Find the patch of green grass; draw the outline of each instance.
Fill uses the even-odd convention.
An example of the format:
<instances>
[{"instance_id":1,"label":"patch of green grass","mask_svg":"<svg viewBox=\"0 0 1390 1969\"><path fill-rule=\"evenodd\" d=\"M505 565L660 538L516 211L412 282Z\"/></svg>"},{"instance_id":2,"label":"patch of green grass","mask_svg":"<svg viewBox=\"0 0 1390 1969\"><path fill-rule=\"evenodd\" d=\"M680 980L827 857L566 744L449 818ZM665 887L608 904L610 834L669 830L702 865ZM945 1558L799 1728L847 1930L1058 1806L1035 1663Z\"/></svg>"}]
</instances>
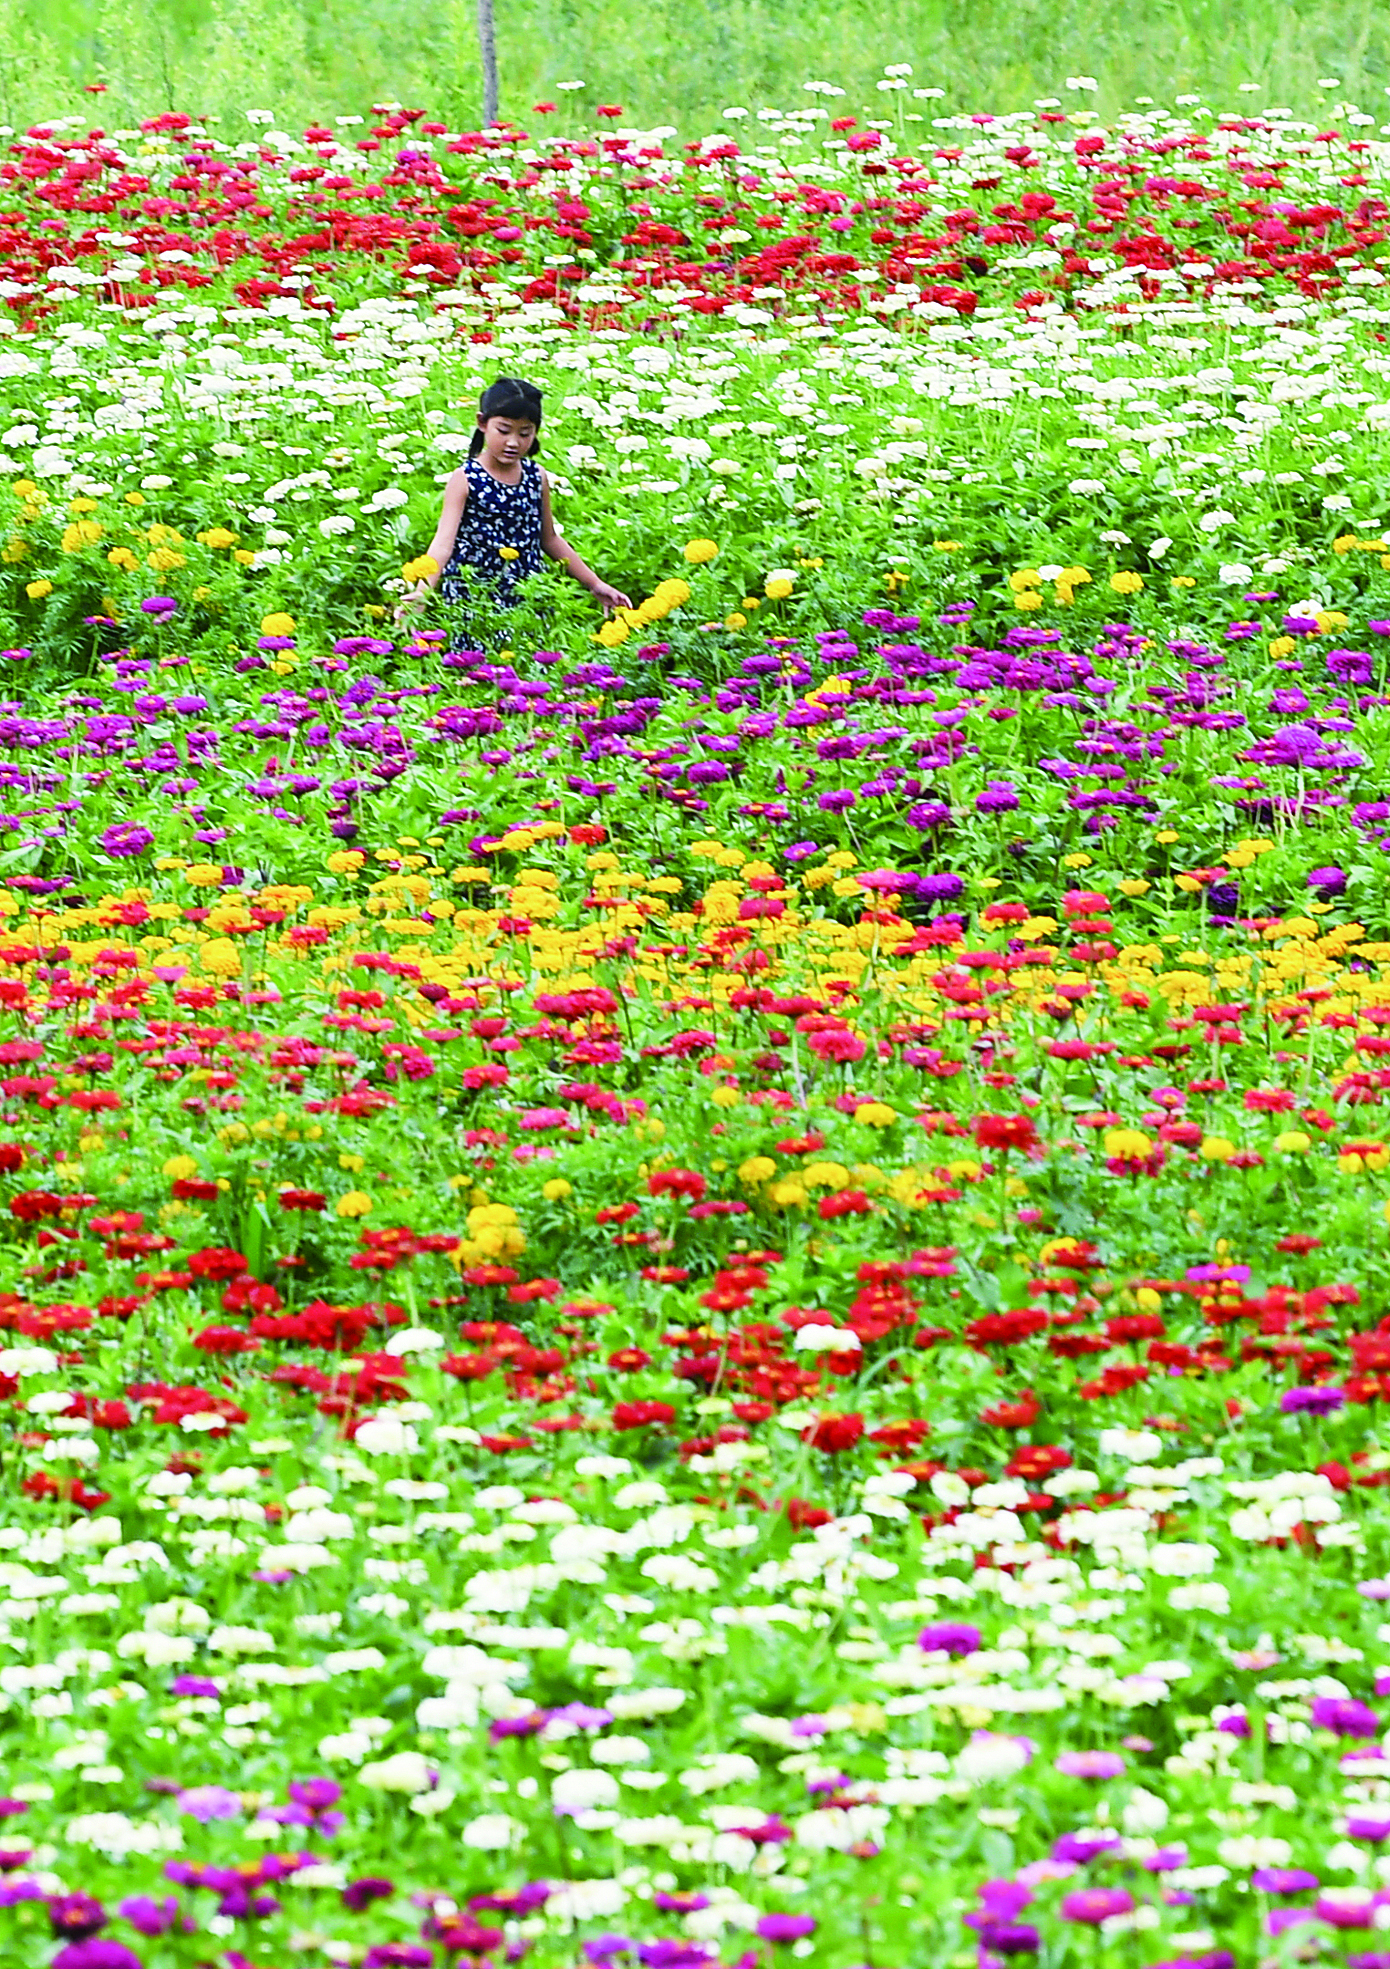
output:
<instances>
[{"instance_id":1,"label":"patch of green grass","mask_svg":"<svg viewBox=\"0 0 1390 1969\"><path fill-rule=\"evenodd\" d=\"M536 100L560 99L562 120L586 120L597 102L620 102L636 123L675 123L697 135L726 109L803 102L802 83L823 78L847 89L846 110L885 109L874 87L886 63L911 62L913 86L943 89L943 102L908 103L915 113L1015 110L1049 94L1114 115L1145 94L1160 102L1194 92L1220 111L1286 104L1303 114L1345 99L1379 115L1390 73L1390 12L1364 0L1157 0L868 0L708 0L697 10L671 0L508 0L497 8L503 115L527 119ZM0 0L0 114L12 127L84 108L109 127L123 126L156 104L210 113L238 125L247 109L271 109L285 123L389 100L425 105L459 125L476 125L480 93L473 0L444 0L427 12L402 0L46 0ZM1068 94L1066 79L1079 74L1098 79L1096 94ZM558 84L581 77L586 89L557 97ZM82 94L94 80L108 84L102 99Z\"/></svg>"}]
</instances>

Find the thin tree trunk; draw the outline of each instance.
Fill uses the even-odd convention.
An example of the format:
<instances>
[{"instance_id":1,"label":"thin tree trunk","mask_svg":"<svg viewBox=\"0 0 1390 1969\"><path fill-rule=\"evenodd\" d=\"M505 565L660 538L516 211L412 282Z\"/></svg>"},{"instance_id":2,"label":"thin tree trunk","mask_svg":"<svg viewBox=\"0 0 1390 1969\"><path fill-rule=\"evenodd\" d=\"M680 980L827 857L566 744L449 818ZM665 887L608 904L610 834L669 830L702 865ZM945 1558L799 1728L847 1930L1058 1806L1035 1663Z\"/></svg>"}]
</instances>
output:
<instances>
[{"instance_id":1,"label":"thin tree trunk","mask_svg":"<svg viewBox=\"0 0 1390 1969\"><path fill-rule=\"evenodd\" d=\"M477 20L483 84L483 101L482 126L486 128L496 123L498 111L498 79L493 0L477 0Z\"/></svg>"}]
</instances>

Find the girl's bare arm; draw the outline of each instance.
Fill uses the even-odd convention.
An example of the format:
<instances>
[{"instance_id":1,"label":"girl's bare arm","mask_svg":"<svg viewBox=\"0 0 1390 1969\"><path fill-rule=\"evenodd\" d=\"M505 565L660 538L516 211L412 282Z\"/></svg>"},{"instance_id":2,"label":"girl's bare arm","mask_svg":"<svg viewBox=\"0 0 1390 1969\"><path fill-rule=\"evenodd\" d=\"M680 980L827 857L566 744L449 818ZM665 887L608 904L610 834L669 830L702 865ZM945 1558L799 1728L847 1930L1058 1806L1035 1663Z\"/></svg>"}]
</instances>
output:
<instances>
[{"instance_id":1,"label":"girl's bare arm","mask_svg":"<svg viewBox=\"0 0 1390 1969\"><path fill-rule=\"evenodd\" d=\"M428 555L436 564L436 572L425 577L415 593L420 594L426 586L432 589L438 589L443 569L454 546L468 495L467 471L461 468L450 476L446 488L440 519L434 536L427 551Z\"/></svg>"},{"instance_id":2,"label":"girl's bare arm","mask_svg":"<svg viewBox=\"0 0 1390 1969\"><path fill-rule=\"evenodd\" d=\"M583 586L609 607L632 607L629 598L606 583L590 568L564 538L555 524L552 512L548 477L542 472L542 517L541 544L544 552L562 565Z\"/></svg>"}]
</instances>

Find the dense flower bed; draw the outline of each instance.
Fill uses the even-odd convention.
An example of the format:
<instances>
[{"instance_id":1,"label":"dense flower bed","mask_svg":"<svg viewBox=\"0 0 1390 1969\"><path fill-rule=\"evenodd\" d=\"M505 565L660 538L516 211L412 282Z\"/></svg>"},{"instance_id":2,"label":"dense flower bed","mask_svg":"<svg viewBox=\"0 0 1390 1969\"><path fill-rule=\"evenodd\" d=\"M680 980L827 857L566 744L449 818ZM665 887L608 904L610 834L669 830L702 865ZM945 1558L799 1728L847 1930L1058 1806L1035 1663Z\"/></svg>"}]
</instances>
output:
<instances>
[{"instance_id":1,"label":"dense flower bed","mask_svg":"<svg viewBox=\"0 0 1390 1969\"><path fill-rule=\"evenodd\" d=\"M67 1969L284 1969L288 1963L702 1969L1100 1962L1180 1969L1312 1958L1382 1969L1390 1910L1390 1542L1383 1503L1389 1145L1374 1128L1390 1074L1385 545L1374 498L1378 143L1261 123L1093 130L1044 108L907 155L908 125L846 127L818 158L703 144L677 165L649 138L463 138L390 114L365 152L278 133L241 154L163 116L134 141L30 132L10 173L6 588L14 696L0 710L0 1210L3 1214L0 1917L9 1958ZM647 601L603 628L543 595L488 652L390 626L394 584L431 525L432 466L460 448L468 389L499 360L586 388L560 410L568 510ZM927 241L927 193L974 210ZM773 224L751 266L737 201ZM1076 445L1105 453L1105 478L1074 481Z\"/></svg>"}]
</instances>

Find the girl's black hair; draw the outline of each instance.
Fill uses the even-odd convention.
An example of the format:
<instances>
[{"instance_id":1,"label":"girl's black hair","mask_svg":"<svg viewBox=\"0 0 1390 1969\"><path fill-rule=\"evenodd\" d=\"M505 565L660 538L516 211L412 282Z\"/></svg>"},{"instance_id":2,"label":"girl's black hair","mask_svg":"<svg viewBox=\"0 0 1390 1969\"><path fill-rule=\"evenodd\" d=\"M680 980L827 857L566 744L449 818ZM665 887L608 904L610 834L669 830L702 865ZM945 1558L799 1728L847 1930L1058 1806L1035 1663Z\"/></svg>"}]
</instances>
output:
<instances>
[{"instance_id":1,"label":"girl's black hair","mask_svg":"<svg viewBox=\"0 0 1390 1969\"><path fill-rule=\"evenodd\" d=\"M539 427L542 420L542 392L534 384L518 379L499 376L480 396L478 410L479 424L474 430L470 444L469 456L474 457L482 450L484 441L481 424L494 417L504 417L531 422ZM528 456L536 455L540 448L538 440L533 442Z\"/></svg>"}]
</instances>

